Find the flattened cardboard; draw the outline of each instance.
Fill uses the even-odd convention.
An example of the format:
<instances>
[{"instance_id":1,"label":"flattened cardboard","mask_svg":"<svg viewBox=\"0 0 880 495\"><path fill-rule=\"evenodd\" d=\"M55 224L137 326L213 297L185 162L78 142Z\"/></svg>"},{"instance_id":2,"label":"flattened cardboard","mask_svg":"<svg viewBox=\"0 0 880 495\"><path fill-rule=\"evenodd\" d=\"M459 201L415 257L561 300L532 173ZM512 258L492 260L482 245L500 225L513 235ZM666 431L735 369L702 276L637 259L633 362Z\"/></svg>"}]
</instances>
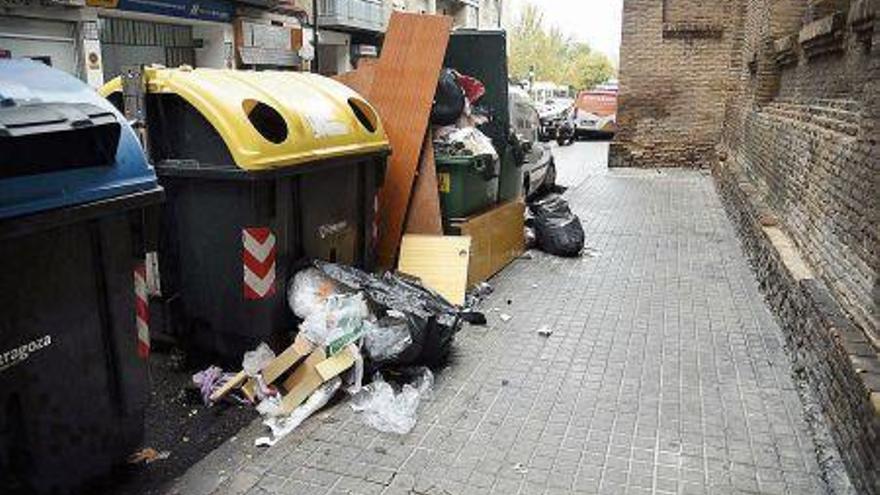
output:
<instances>
[{"instance_id":1,"label":"flattened cardboard","mask_svg":"<svg viewBox=\"0 0 880 495\"><path fill-rule=\"evenodd\" d=\"M317 364L316 369L324 382L329 381L352 367L355 363L355 358L350 351L346 348L335 355Z\"/></svg>"}]
</instances>

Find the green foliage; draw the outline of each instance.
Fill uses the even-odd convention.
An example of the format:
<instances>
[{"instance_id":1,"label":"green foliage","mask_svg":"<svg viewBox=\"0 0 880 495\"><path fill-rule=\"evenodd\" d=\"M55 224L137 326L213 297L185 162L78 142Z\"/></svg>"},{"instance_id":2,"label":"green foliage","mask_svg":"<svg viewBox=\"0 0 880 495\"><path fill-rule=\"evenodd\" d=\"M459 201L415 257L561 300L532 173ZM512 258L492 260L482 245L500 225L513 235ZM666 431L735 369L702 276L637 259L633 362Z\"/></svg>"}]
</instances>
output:
<instances>
[{"instance_id":1,"label":"green foliage","mask_svg":"<svg viewBox=\"0 0 880 495\"><path fill-rule=\"evenodd\" d=\"M510 47L509 68L511 76L514 80L527 80L533 68L535 80L549 81L579 89L588 89L609 79L616 73L610 60L604 54L592 51L588 44L575 41L555 27L549 29L545 28L543 14L539 8L531 4L526 4L519 21L510 34Z\"/></svg>"}]
</instances>

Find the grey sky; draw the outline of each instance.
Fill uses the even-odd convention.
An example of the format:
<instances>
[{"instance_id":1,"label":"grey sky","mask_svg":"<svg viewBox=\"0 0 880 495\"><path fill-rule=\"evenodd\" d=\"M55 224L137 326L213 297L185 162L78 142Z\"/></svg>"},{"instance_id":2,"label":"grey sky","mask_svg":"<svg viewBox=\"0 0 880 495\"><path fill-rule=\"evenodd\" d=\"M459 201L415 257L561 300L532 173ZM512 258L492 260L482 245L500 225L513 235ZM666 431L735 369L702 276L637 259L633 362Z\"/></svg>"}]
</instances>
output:
<instances>
[{"instance_id":1,"label":"grey sky","mask_svg":"<svg viewBox=\"0 0 880 495\"><path fill-rule=\"evenodd\" d=\"M621 31L622 0L508 0L511 5L514 19L518 19L520 10L525 3L532 3L544 11L545 21L548 25L554 25L577 40L589 43L594 49L604 52L613 60L616 66L619 59L619 50Z\"/></svg>"}]
</instances>

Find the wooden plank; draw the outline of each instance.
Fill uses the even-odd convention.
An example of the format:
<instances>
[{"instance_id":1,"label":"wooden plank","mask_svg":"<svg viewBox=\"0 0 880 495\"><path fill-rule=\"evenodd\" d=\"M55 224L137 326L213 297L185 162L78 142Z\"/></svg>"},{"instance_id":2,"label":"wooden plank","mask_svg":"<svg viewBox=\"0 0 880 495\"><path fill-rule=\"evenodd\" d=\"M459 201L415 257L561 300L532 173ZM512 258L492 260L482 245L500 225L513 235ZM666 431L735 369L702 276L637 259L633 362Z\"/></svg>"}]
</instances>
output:
<instances>
[{"instance_id":1,"label":"wooden plank","mask_svg":"<svg viewBox=\"0 0 880 495\"><path fill-rule=\"evenodd\" d=\"M448 43L452 24L451 17L394 12L391 18L379 62L376 68L368 99L380 114L393 151L389 161L385 182L379 196L379 239L377 249L377 260L379 267L387 269L394 266L403 231L416 171L418 165L439 75Z\"/></svg>"},{"instance_id":2,"label":"wooden plank","mask_svg":"<svg viewBox=\"0 0 880 495\"><path fill-rule=\"evenodd\" d=\"M220 388L213 393L209 398L211 402L217 402L234 390L243 386L248 378L244 371L241 371Z\"/></svg>"},{"instance_id":3,"label":"wooden plank","mask_svg":"<svg viewBox=\"0 0 880 495\"><path fill-rule=\"evenodd\" d=\"M524 220L525 204L520 200L515 200L498 206L486 212L470 218L459 224L452 226L463 235L471 237L471 256L468 283L469 287L490 279L523 253L525 249L524 236Z\"/></svg>"},{"instance_id":4,"label":"wooden plank","mask_svg":"<svg viewBox=\"0 0 880 495\"><path fill-rule=\"evenodd\" d=\"M369 101L378 60L368 59L360 61L359 66L356 70L334 76L333 79L337 80L357 92L362 96Z\"/></svg>"},{"instance_id":5,"label":"wooden plank","mask_svg":"<svg viewBox=\"0 0 880 495\"><path fill-rule=\"evenodd\" d=\"M430 130L428 130L422 150L421 158L410 205L407 214L405 233L410 234L432 235L443 236L442 216L440 202L432 134Z\"/></svg>"},{"instance_id":6,"label":"wooden plank","mask_svg":"<svg viewBox=\"0 0 880 495\"><path fill-rule=\"evenodd\" d=\"M457 305L464 305L467 286L471 239L467 237L451 236L453 237L435 236L405 235L402 242L399 271L419 278L428 287L434 290L446 298L450 302Z\"/></svg>"}]
</instances>

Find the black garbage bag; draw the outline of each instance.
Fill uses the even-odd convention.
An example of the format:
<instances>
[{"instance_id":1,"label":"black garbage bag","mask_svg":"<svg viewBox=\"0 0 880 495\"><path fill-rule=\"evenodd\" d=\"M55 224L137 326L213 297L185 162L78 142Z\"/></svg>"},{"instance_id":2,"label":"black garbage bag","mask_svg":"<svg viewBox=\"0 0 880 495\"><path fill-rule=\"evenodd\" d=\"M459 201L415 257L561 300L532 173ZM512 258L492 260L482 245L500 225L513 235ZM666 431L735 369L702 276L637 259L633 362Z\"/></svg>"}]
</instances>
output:
<instances>
[{"instance_id":1,"label":"black garbage bag","mask_svg":"<svg viewBox=\"0 0 880 495\"><path fill-rule=\"evenodd\" d=\"M580 219L571 210L568 204L561 196L554 194L535 202L529 204L529 208L534 218L528 223L534 228L538 248L549 254L562 257L577 257L581 255L585 244L585 234Z\"/></svg>"},{"instance_id":2,"label":"black garbage bag","mask_svg":"<svg viewBox=\"0 0 880 495\"><path fill-rule=\"evenodd\" d=\"M430 121L433 125L444 126L451 125L456 123L464 110L466 97L464 91L457 81L457 78L453 70L447 68L442 70L439 78L432 109Z\"/></svg>"},{"instance_id":3,"label":"black garbage bag","mask_svg":"<svg viewBox=\"0 0 880 495\"><path fill-rule=\"evenodd\" d=\"M419 365L437 367L444 363L449 353L456 334L460 329L463 321L473 321L475 315L454 306L437 293L421 285L418 281L397 273L371 274L350 266L315 261L314 266L326 276L350 290L363 292L370 304L373 314L378 317L380 330L388 335L388 339L396 340L393 334L398 333L404 324L409 333L406 343L392 353L367 351L367 358L371 358L367 365L368 371L384 367L397 367ZM369 336L366 343L370 346Z\"/></svg>"}]
</instances>

